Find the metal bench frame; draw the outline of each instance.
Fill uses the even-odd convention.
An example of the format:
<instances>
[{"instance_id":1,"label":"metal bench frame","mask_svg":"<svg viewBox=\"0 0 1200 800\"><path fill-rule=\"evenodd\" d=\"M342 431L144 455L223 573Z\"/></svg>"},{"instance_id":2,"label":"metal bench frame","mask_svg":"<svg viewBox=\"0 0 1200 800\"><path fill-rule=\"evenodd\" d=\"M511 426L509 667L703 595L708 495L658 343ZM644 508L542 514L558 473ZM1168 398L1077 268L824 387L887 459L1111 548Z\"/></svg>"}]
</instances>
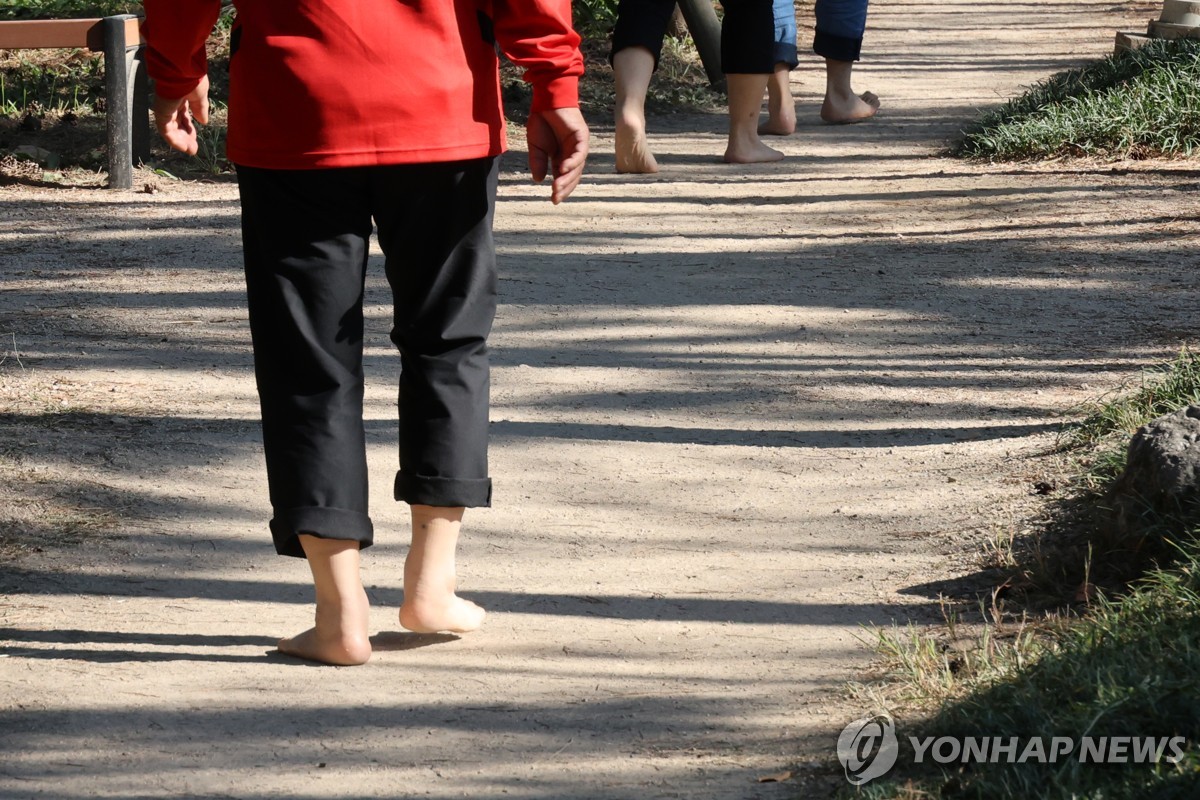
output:
<instances>
[{"instance_id":1,"label":"metal bench frame","mask_svg":"<svg viewBox=\"0 0 1200 800\"><path fill-rule=\"evenodd\" d=\"M83 48L103 53L105 70L106 121L109 187L115 189L132 189L134 165L149 159L150 138L148 82L140 33L139 18L133 15L119 15L98 19L0 21L0 49Z\"/></svg>"}]
</instances>

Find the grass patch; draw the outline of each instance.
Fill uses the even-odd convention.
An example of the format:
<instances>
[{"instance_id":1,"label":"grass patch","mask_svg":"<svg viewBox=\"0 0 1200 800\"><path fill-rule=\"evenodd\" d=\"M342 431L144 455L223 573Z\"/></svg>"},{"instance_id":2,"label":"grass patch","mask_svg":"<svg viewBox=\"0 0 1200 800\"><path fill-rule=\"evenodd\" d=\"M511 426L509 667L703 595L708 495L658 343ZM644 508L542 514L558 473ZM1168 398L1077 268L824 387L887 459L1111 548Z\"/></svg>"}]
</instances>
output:
<instances>
[{"instance_id":1,"label":"grass patch","mask_svg":"<svg viewBox=\"0 0 1200 800\"><path fill-rule=\"evenodd\" d=\"M129 13L138 14L142 12L142 3L129 0L0 0L0 20L17 20L101 17Z\"/></svg>"},{"instance_id":2,"label":"grass patch","mask_svg":"<svg viewBox=\"0 0 1200 800\"><path fill-rule=\"evenodd\" d=\"M57 52L48 57L41 51L8 51L9 55L0 58L0 116L20 116L32 111L31 120L23 123L36 130L41 128L33 120L41 120L47 112L62 114L69 112L87 114L104 107L103 77L103 55L85 50Z\"/></svg>"},{"instance_id":3,"label":"grass patch","mask_svg":"<svg viewBox=\"0 0 1200 800\"><path fill-rule=\"evenodd\" d=\"M1200 550L1193 546L1183 551L1183 559L1171 569L1153 572L1118 602L1100 602L1088 617L1051 635L1042 634L1036 649L1027 653L1028 661L1011 670L994 672L961 698L947 702L928 722L907 733L920 737L1020 737L1022 749L1029 737L1070 737L1077 745L1082 736L1187 737L1184 757L1179 763L1086 765L1076 755L1053 764L956 764L921 772L905 767L907 777L868 786L860 796L874 800L889 798L1022 798L1052 800L1072 798L1193 798L1200 789L1200 685ZM903 735L900 765L912 764L912 751Z\"/></svg>"},{"instance_id":4,"label":"grass patch","mask_svg":"<svg viewBox=\"0 0 1200 800\"><path fill-rule=\"evenodd\" d=\"M1133 431L1147 422L1200 399L1200 358L1185 349L1173 362L1147 370L1136 385L1127 386L1089 405L1082 421L1064 430L1061 454L1076 476L1066 497L1050 505L1049 519L1030 540L1012 545L1007 576L967 624L959 620L960 611L946 610L947 625L931 631L914 628L876 631L877 644L890 678L859 693L928 717L900 731L901 753L897 774L854 795L875 800L907 798L1035 798L1039 800L1078 798L1189 798L1200 796L1200 515L1139 517L1140 530L1114 538L1104 526L1103 502L1124 465L1124 447ZM1057 763L915 764L908 737L1019 737L1022 749L1031 737L1070 737L1078 749ZM1186 737L1183 758L1176 763L1081 764L1078 748L1083 737ZM1028 602L1033 595L1002 591L1022 580L1076 602L1051 614L1012 610L1012 601Z\"/></svg>"},{"instance_id":5,"label":"grass patch","mask_svg":"<svg viewBox=\"0 0 1200 800\"><path fill-rule=\"evenodd\" d=\"M1186 509L1177 514L1143 508L1141 502L1114 491L1114 484L1125 468L1129 440L1135 431L1150 421L1191 404L1200 404L1200 355L1184 348L1174 360L1144 369L1138 379L1076 409L1083 419L1062 429L1058 442L1062 478L1043 515L1020 537L1013 532L990 548L989 560L1008 599L1036 608L1084 606L1099 593L1117 594L1148 570L1170 563L1178 554L1175 544L1200 519L1200 515ZM1138 511L1135 525L1115 512L1118 508Z\"/></svg>"},{"instance_id":6,"label":"grass patch","mask_svg":"<svg viewBox=\"0 0 1200 800\"><path fill-rule=\"evenodd\" d=\"M1088 404L1083 409L1085 418L1065 429L1061 442L1065 449L1099 446L1115 435L1123 439L1150 420L1191 404L1200 403L1200 356L1185 348L1173 361L1143 370L1136 387L1126 385Z\"/></svg>"},{"instance_id":7,"label":"grass patch","mask_svg":"<svg viewBox=\"0 0 1200 800\"><path fill-rule=\"evenodd\" d=\"M955 155L992 160L1024 160L1071 156L1134 158L1191 156L1200 145L1200 41L1186 39L1173 41L1157 40L1141 48L1098 61L1081 68L1060 73L1032 87L1024 94L983 115L952 148Z\"/></svg>"}]
</instances>

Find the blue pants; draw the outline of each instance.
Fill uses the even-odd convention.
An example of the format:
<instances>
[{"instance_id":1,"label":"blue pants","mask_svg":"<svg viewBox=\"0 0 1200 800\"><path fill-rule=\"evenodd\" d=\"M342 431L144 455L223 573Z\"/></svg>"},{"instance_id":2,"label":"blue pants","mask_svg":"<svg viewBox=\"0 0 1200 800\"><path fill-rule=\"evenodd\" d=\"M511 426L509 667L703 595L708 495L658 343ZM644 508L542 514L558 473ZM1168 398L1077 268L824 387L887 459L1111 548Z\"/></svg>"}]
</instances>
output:
<instances>
[{"instance_id":1,"label":"blue pants","mask_svg":"<svg viewBox=\"0 0 1200 800\"><path fill-rule=\"evenodd\" d=\"M775 63L786 63L789 69L794 69L799 63L797 53L797 30L794 0L773 0L774 30L774 47Z\"/></svg>"},{"instance_id":2,"label":"blue pants","mask_svg":"<svg viewBox=\"0 0 1200 800\"><path fill-rule=\"evenodd\" d=\"M813 49L816 54L828 59L839 61L859 61L867 14L868 0L816 0L815 8L816 26ZM773 9L775 20L775 41L776 61L786 63L793 68L797 65L796 52L797 33L794 0L773 0Z\"/></svg>"}]
</instances>

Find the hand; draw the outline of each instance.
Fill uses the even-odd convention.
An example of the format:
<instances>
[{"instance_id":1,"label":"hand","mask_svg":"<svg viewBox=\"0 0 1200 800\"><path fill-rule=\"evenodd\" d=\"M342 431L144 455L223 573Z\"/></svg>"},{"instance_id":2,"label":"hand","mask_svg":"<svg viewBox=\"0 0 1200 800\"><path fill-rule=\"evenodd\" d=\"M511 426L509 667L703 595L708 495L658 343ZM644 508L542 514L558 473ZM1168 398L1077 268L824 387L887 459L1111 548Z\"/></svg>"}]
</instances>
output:
<instances>
[{"instance_id":1,"label":"hand","mask_svg":"<svg viewBox=\"0 0 1200 800\"><path fill-rule=\"evenodd\" d=\"M527 125L527 137L530 170L534 181L540 183L549 174L553 176L551 198L553 204L559 204L571 194L581 179L588 151L589 132L579 108L561 108L546 111L530 116Z\"/></svg>"},{"instance_id":2,"label":"hand","mask_svg":"<svg viewBox=\"0 0 1200 800\"><path fill-rule=\"evenodd\" d=\"M208 100L209 80L205 75L194 90L183 98L175 99L155 97L153 107L156 127L160 134L172 148L191 155L198 153L197 131L194 122L207 125L209 118L209 104Z\"/></svg>"}]
</instances>

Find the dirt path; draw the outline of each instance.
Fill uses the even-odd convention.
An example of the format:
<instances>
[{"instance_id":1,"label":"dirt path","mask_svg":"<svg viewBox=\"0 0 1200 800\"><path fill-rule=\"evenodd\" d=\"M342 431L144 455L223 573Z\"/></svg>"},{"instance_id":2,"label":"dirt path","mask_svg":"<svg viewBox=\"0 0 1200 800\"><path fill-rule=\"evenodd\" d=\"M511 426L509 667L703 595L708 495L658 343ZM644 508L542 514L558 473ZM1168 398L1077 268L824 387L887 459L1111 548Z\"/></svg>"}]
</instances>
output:
<instances>
[{"instance_id":1,"label":"dirt path","mask_svg":"<svg viewBox=\"0 0 1200 800\"><path fill-rule=\"evenodd\" d=\"M967 541L1002 530L1028 499L1032 455L1047 443L1058 414L1193 337L1198 285L1195 194L1200 177L1187 163L983 168L937 157L940 143L981 105L1110 47L1114 29L1143 25L1157 6L1094 2L882 3L874 5L860 85L882 95L886 113L868 125L829 128L816 123L818 72L810 58L796 77L802 123L781 164L735 170L712 161L723 150L721 117L656 119L653 144L665 171L651 178L612 175L611 135L599 129L589 185L564 208L552 209L509 160L499 216L504 301L494 339L494 509L473 514L461 564L464 592L493 611L485 632L459 639L394 634L407 521L391 497L393 375L382 274L371 279L368 408L378 544L366 558L378 655L363 669L310 668L270 654L275 638L303 627L310 600L304 563L271 555L240 279L235 188L231 184L169 185L153 196L11 185L0 192L0 441L0 505L28 545L73 537L102 543L27 552L0 574L0 797L273 797L788 798L801 790L754 779L800 760L829 757L836 732L863 709L840 692L871 660L860 626L935 616L934 581L957 573Z\"/></svg>"}]
</instances>

